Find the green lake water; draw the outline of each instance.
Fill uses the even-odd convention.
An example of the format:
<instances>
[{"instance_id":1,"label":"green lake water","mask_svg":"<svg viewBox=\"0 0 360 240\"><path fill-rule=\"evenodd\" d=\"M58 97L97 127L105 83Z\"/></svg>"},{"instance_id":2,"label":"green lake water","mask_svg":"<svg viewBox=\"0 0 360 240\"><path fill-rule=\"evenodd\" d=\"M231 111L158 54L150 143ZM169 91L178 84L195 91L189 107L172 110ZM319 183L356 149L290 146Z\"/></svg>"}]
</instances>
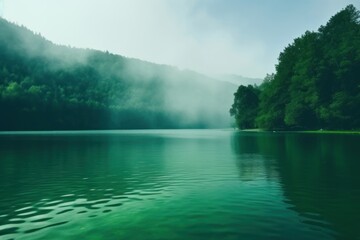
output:
<instances>
[{"instance_id":1,"label":"green lake water","mask_svg":"<svg viewBox=\"0 0 360 240\"><path fill-rule=\"evenodd\" d=\"M134 130L130 131L103 131L0 133L0 240L14 239L25 240L40 239L83 240L116 239L187 239L344 239L355 240L360 238L360 135L273 133L245 133L228 130Z\"/></svg>"}]
</instances>

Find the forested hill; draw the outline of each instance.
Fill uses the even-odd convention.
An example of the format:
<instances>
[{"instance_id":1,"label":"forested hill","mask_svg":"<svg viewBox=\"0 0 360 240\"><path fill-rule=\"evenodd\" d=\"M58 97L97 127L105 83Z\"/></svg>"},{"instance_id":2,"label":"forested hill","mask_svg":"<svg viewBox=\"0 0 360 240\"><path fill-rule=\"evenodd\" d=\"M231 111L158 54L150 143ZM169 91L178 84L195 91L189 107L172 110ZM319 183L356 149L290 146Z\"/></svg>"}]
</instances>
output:
<instances>
[{"instance_id":1,"label":"forested hill","mask_svg":"<svg viewBox=\"0 0 360 240\"><path fill-rule=\"evenodd\" d=\"M126 58L106 52L73 48L56 45L27 29L8 22L0 17L0 130L44 130L67 129L115 129L138 128L199 128L230 127L230 120L226 107L231 105L235 85L214 80L191 71L181 71L173 67L154 64L138 60Z\"/></svg>"},{"instance_id":2,"label":"forested hill","mask_svg":"<svg viewBox=\"0 0 360 240\"><path fill-rule=\"evenodd\" d=\"M240 86L235 96L235 101L230 111L235 117L239 128L288 129L360 129L360 13L353 5L349 5L331 18L325 26L321 26L317 32L307 32L285 48L279 57L275 74L268 75L260 87L252 86Z\"/></svg>"}]
</instances>

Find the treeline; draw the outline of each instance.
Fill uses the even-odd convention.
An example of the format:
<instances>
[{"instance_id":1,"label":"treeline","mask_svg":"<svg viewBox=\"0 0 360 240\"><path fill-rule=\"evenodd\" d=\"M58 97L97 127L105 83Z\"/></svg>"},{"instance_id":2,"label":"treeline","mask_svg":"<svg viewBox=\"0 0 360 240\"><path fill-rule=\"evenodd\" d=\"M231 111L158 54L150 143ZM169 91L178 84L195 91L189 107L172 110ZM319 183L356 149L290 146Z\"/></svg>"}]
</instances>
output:
<instances>
[{"instance_id":1,"label":"treeline","mask_svg":"<svg viewBox=\"0 0 360 240\"><path fill-rule=\"evenodd\" d=\"M242 129L247 128L260 128L270 130L280 129L285 130L316 129L340 129L349 130L360 129L360 12L352 5L350 5L332 17L325 26L321 26L317 32L307 32L285 48L279 57L275 74L267 75L263 83L259 86L240 86L235 94L235 99L229 113L235 117L237 126Z\"/></svg>"},{"instance_id":2,"label":"treeline","mask_svg":"<svg viewBox=\"0 0 360 240\"><path fill-rule=\"evenodd\" d=\"M231 85L210 80L199 74L187 71L180 71L175 68L126 58L106 52L83 49L79 49L56 45L41 36L34 33L24 27L18 26L0 18L0 130L49 130L72 129L118 129L141 128L193 128L224 127L229 125L229 117L223 106L231 103L231 96L233 89ZM229 102L223 102L218 96L228 96Z\"/></svg>"}]
</instances>

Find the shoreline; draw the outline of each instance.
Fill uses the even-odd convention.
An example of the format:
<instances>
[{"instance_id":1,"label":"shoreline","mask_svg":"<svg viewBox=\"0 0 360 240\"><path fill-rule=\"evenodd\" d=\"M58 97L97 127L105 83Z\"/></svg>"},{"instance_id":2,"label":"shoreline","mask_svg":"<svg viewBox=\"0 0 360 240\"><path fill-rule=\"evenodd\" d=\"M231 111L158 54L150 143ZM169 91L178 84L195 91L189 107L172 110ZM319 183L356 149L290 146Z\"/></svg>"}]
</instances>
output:
<instances>
[{"instance_id":1,"label":"shoreline","mask_svg":"<svg viewBox=\"0 0 360 240\"><path fill-rule=\"evenodd\" d=\"M290 130L289 131L285 130L272 130L254 129L237 129L238 131L243 132L262 133L267 133L265 132L272 133L295 133L314 134L350 134L355 135L360 134L360 131L354 130L302 130L298 131Z\"/></svg>"}]
</instances>

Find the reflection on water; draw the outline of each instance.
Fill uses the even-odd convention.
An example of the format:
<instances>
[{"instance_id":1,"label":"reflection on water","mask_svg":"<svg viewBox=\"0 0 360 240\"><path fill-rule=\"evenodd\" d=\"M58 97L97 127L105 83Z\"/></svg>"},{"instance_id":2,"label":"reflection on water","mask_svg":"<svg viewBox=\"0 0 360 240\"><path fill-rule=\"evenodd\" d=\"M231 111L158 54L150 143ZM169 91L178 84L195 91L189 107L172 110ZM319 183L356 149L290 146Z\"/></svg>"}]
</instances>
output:
<instances>
[{"instance_id":1,"label":"reflection on water","mask_svg":"<svg viewBox=\"0 0 360 240\"><path fill-rule=\"evenodd\" d=\"M0 195L5 197L0 203L0 235L19 232L32 233L40 230L69 222L76 215L83 215L90 218L107 213L131 200L144 199L163 191L162 181L157 180L162 177L162 164L156 162L162 160L162 138L152 138L150 142L148 138L121 137L102 135L46 135L42 136L34 135L20 136L14 136L3 138L1 152L0 182L1 181Z\"/></svg>"},{"instance_id":2,"label":"reflection on water","mask_svg":"<svg viewBox=\"0 0 360 240\"><path fill-rule=\"evenodd\" d=\"M233 139L233 147L239 156L251 155L258 159L268 159L256 165L257 168L261 167L268 178L276 176L279 180L286 202L292 205L291 209L293 209L306 219L303 221L313 226L319 226L331 230L334 236L340 239L360 239L359 225L360 221L360 163L359 159L360 153L360 147L359 136L351 135L328 135L306 134L271 134L267 133L257 134L251 134L237 133ZM251 172L251 176L255 177L253 165L250 169L245 165L241 156L236 163L239 167L241 177L245 176Z\"/></svg>"},{"instance_id":3,"label":"reflection on water","mask_svg":"<svg viewBox=\"0 0 360 240\"><path fill-rule=\"evenodd\" d=\"M360 239L357 230L360 219L360 177L358 173L360 166L358 159L360 149L358 136L256 133L242 133L224 130L156 130L150 131L120 131L64 132L0 134L0 239L78 239L82 237L89 239L287 239L341 239Z\"/></svg>"}]
</instances>

